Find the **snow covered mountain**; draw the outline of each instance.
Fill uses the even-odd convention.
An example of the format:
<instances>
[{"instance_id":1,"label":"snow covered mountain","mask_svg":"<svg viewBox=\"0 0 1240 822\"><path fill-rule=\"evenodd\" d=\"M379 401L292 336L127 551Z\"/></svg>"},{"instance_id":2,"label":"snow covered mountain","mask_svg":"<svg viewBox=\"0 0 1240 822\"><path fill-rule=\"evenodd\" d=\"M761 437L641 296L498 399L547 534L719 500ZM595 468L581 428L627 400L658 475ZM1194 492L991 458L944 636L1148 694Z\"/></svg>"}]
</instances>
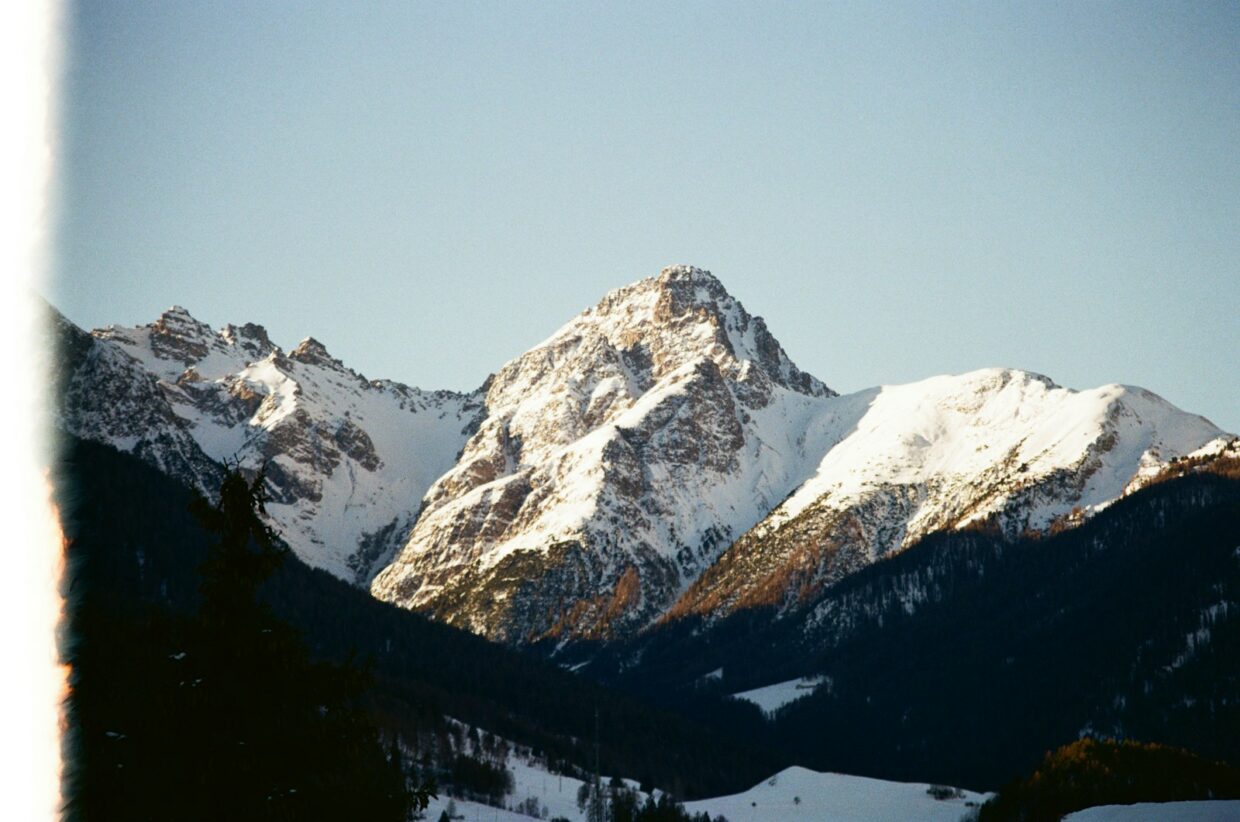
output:
<instances>
[{"instance_id":1,"label":"snow covered mountain","mask_svg":"<svg viewBox=\"0 0 1240 822\"><path fill-rule=\"evenodd\" d=\"M210 492L228 461L253 470L265 464L272 499L267 508L279 532L303 561L364 585L391 555L409 529L428 486L452 465L480 410L476 396L424 391L388 381L370 381L330 356L322 344L309 337L286 355L258 325L226 326L217 332L176 306L151 324L134 328L111 327L86 334L57 316L64 351L73 353L62 358L60 425L77 436L106 442L135 453L193 487Z\"/></svg>"},{"instance_id":2,"label":"snow covered mountain","mask_svg":"<svg viewBox=\"0 0 1240 822\"><path fill-rule=\"evenodd\" d=\"M539 345L505 365L472 395L426 391L359 376L310 338L286 354L255 324L213 330L175 307L151 325L84 332L61 320L60 426L131 452L190 484L209 491L228 459L252 469L267 463L275 524L302 560L372 589L373 595L504 642L613 638L683 616L717 617L753 605L787 606L938 529L983 528L1010 536L1071 526L1165 471L1179 457L1217 453L1235 437L1139 388L1113 385L1078 393L1029 372L993 369L839 396L793 364L760 318L751 316L708 271L674 265L651 277L610 293Z\"/></svg>"},{"instance_id":3,"label":"snow covered mountain","mask_svg":"<svg viewBox=\"0 0 1240 822\"><path fill-rule=\"evenodd\" d=\"M487 416L455 467L434 485L405 548L371 585L378 596L497 639L522 642L550 638L609 639L663 619L693 614L718 616L740 607L795 601L936 529L994 527L1009 535L1069 526L1155 475L1171 460L1225 441L1223 431L1141 389L1117 386L1076 393L1030 373L993 369L839 397L793 365L758 319L751 318L710 273L678 265L607 296L540 345L504 367L486 387Z\"/></svg>"},{"instance_id":4,"label":"snow covered mountain","mask_svg":"<svg viewBox=\"0 0 1240 822\"><path fill-rule=\"evenodd\" d=\"M81 330L54 311L49 311L48 344L60 352L51 378L54 385L52 410L56 427L86 439L107 442L121 450L135 454L164 472L201 491L210 491L222 477L222 467L205 454L190 432L190 425L174 412L157 378L124 351Z\"/></svg>"},{"instance_id":5,"label":"snow covered mountain","mask_svg":"<svg viewBox=\"0 0 1240 822\"><path fill-rule=\"evenodd\" d=\"M804 479L824 448L812 425L832 392L791 362L760 319L749 315L708 271L677 265L610 294L533 349L504 366L486 385L486 416L453 469L434 484L405 548L371 585L375 595L498 639L522 641L560 635L605 638L650 622L729 545L760 520Z\"/></svg>"},{"instance_id":6,"label":"snow covered mountain","mask_svg":"<svg viewBox=\"0 0 1240 822\"><path fill-rule=\"evenodd\" d=\"M1173 460L1195 453L1212 454L1232 439L1202 417L1188 414L1140 387L1110 385L1082 392L1061 388L1043 376L1015 370L986 369L958 376L942 376L902 386L888 386L830 400L816 423L832 429L832 442L811 476L759 524L734 543L671 609L668 617L695 614L710 617L753 606L791 606L879 558L904 548L931 532L969 528L997 531L1008 537L1069 527L1161 474Z\"/></svg>"}]
</instances>

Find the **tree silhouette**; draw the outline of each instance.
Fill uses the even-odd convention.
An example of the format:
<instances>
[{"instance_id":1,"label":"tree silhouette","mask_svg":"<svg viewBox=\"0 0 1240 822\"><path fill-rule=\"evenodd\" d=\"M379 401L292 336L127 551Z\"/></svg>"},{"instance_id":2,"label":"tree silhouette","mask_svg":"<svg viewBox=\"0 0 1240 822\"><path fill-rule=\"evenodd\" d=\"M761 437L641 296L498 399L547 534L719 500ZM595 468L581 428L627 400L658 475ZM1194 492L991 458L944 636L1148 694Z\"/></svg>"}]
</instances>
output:
<instances>
[{"instance_id":1,"label":"tree silhouette","mask_svg":"<svg viewBox=\"0 0 1240 822\"><path fill-rule=\"evenodd\" d=\"M404 820L427 805L427 788L410 789L398 744L385 748L362 707L370 673L356 664L335 665L313 660L296 632L272 614L256 593L287 553L264 520L263 472L249 481L235 468L225 476L217 505L198 498L191 507L203 526L216 538L201 569L200 604L196 614L188 618L151 610L130 614L88 603L74 615L79 624L88 617L75 659L70 714L78 729L80 752L66 809L70 819L182 820L302 820L331 819Z\"/></svg>"}]
</instances>

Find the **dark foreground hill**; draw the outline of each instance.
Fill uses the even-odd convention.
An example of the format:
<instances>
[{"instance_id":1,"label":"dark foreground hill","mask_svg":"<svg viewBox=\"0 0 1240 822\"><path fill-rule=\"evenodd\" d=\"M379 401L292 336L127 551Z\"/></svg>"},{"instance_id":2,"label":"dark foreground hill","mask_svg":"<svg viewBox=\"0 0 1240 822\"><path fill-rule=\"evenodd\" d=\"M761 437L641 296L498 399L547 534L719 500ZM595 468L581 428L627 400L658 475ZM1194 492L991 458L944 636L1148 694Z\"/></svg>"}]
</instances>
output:
<instances>
[{"instance_id":1,"label":"dark foreground hill","mask_svg":"<svg viewBox=\"0 0 1240 822\"><path fill-rule=\"evenodd\" d=\"M278 617L293 624L319 658L341 661L355 653L372 663L372 713L386 728L408 734L452 716L542 751L552 763L591 764L594 710L600 708L603 769L669 788L682 797L726 794L747 787L793 762L824 770L992 789L1035 767L1045 751L1092 733L1180 746L1217 760L1240 763L1240 481L1209 473L1180 476L1131 495L1081 526L1051 537L1011 541L983 532L938 534L821 592L781 615L752 609L715 624L683 620L630 644L570 649L571 659L594 658L582 676L374 599L344 582L289 558L260 592ZM57 482L72 563L71 596L133 625L147 608L186 614L195 608L208 538L188 511L191 492L135 459L108 447L69 440ZM826 684L767 719L752 705L727 698L729 693L806 675L819 675Z\"/></svg>"},{"instance_id":2,"label":"dark foreground hill","mask_svg":"<svg viewBox=\"0 0 1240 822\"><path fill-rule=\"evenodd\" d=\"M375 683L370 699L374 719L389 730L407 734L440 722L445 714L541 751L551 762L567 766L592 764L595 709L599 712L603 772L624 774L688 797L722 794L748 786L789 763L787 757L738 742L730 733L714 730L511 650L380 601L329 574L309 568L290 555L259 591L276 617L294 626L317 658L339 662L355 657L370 664ZM190 512L192 492L134 458L110 447L69 438L64 445L57 475L58 500L68 544L68 644L89 635L73 615L101 615L121 635L141 641L143 625L158 624L151 614L189 614L199 605L199 572L211 539ZM129 682L123 663L111 670L112 688L142 688L142 682Z\"/></svg>"}]
</instances>

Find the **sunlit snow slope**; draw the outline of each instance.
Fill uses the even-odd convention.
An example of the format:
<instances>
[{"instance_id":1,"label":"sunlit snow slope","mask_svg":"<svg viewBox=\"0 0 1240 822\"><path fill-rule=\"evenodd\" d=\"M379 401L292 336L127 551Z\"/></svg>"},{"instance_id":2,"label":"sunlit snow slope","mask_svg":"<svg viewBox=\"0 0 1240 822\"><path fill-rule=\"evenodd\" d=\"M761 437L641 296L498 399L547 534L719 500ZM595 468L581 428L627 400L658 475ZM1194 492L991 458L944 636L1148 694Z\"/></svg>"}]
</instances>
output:
<instances>
[{"instance_id":1,"label":"sunlit snow slope","mask_svg":"<svg viewBox=\"0 0 1240 822\"><path fill-rule=\"evenodd\" d=\"M1115 385L1079 392L1057 386L1045 377L1017 370L987 369L956 376L943 376L901 386L887 386L829 400L816 423L832 429L828 447L808 480L722 556L672 609L672 615L715 614L754 605L788 605L931 532L970 527L998 530L1010 537L1072 525L1162 472L1175 458L1219 449L1230 437L1202 417L1185 413L1143 388Z\"/></svg>"}]
</instances>

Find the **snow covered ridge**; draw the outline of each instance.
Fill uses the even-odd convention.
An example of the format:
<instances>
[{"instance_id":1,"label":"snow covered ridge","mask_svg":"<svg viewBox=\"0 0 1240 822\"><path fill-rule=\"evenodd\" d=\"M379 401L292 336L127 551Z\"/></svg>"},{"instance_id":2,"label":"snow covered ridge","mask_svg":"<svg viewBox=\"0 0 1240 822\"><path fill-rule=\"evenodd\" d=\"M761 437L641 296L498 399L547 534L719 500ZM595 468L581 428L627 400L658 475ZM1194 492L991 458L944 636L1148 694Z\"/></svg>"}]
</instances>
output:
<instances>
[{"instance_id":1,"label":"snow covered ridge","mask_svg":"<svg viewBox=\"0 0 1240 822\"><path fill-rule=\"evenodd\" d=\"M669 617L692 615L713 616L752 606L789 607L877 559L902 549L933 531L980 527L1011 537L1069 527L1162 475L1186 458L1208 460L1236 452L1237 440L1199 416L1187 414L1142 388L1114 385L1081 392L1060 387L1041 375L1007 369L985 369L958 376L942 376L902 386L886 386L827 401L825 413L816 422L834 428L833 443L801 486L726 552L670 610Z\"/></svg>"},{"instance_id":2,"label":"snow covered ridge","mask_svg":"<svg viewBox=\"0 0 1240 822\"><path fill-rule=\"evenodd\" d=\"M1110 386L1082 393L1063 389L1042 376L997 368L839 396L796 368L765 329L707 271L679 266L611 293L535 348L506 365L487 385L487 415L455 467L435 484L405 547L371 587L375 595L497 639L520 642L550 638L608 639L641 629L655 620L794 600L938 529L988 525L1012 534L1069 525L1109 503L1167 464L1224 436L1217 428L1136 387Z\"/></svg>"},{"instance_id":3,"label":"snow covered ridge","mask_svg":"<svg viewBox=\"0 0 1240 822\"><path fill-rule=\"evenodd\" d=\"M790 604L935 530L974 527L1009 534L1068 527L1132 490L1176 470L1237 452L1235 438L1140 388L1113 385L1078 393L1026 372L996 368L839 396L795 365L758 317L751 316L708 271L674 265L651 277L611 292L537 346L503 366L472 395L428 391L361 377L310 337L286 354L252 323L213 330L175 306L150 325L83 332L64 322L59 424L68 431L131 451L183 481L209 490L227 459L251 468L268 462L275 524L301 559L370 588L374 595L505 642L607 639L630 635L660 620L698 614L712 618L750 605Z\"/></svg>"},{"instance_id":4,"label":"snow covered ridge","mask_svg":"<svg viewBox=\"0 0 1240 822\"><path fill-rule=\"evenodd\" d=\"M364 585L400 545L431 483L452 465L480 410L478 396L424 391L388 381L369 381L330 356L323 345L309 337L287 354L271 342L261 325L224 326L218 333L175 306L154 323L134 328L109 327L88 334L55 317L64 351L84 350L85 354L62 357L59 424L71 433L133 452L191 486L210 492L227 461L252 470L266 463L273 501L267 507L277 529L302 560Z\"/></svg>"}]
</instances>

